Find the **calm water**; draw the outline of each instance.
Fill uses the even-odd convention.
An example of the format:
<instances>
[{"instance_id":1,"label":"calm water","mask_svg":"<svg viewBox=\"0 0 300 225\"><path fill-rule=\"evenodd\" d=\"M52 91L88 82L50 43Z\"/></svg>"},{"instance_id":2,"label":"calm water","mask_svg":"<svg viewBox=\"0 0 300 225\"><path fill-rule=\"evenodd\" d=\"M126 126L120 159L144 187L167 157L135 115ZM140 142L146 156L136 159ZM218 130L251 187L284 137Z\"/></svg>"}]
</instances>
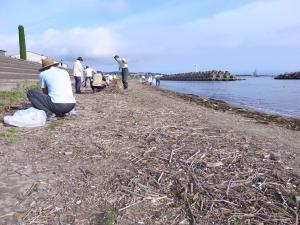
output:
<instances>
[{"instance_id":1,"label":"calm water","mask_svg":"<svg viewBox=\"0 0 300 225\"><path fill-rule=\"evenodd\" d=\"M245 80L230 82L188 81L161 81L161 88L187 94L194 94L202 97L218 99L237 105L273 114L288 115L286 116L300 117L300 80L275 80L270 77L258 77L252 78L250 77Z\"/></svg>"}]
</instances>

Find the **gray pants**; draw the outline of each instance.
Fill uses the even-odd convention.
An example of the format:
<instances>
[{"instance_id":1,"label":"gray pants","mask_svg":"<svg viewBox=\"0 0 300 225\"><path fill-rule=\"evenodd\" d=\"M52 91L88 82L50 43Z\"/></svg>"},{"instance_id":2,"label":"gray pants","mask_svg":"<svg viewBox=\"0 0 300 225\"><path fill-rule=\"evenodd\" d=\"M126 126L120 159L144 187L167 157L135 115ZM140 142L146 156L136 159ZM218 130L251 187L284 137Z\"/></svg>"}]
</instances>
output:
<instances>
[{"instance_id":1,"label":"gray pants","mask_svg":"<svg viewBox=\"0 0 300 225\"><path fill-rule=\"evenodd\" d=\"M83 85L85 88L87 85L87 81L89 80L91 84L92 80L91 82L92 78L93 77L86 77Z\"/></svg>"},{"instance_id":2,"label":"gray pants","mask_svg":"<svg viewBox=\"0 0 300 225\"><path fill-rule=\"evenodd\" d=\"M40 92L38 92L34 90L30 90L27 92L27 96L33 107L46 112L47 116L48 117L52 115L53 113L57 115L55 116L65 116L63 115L69 112L75 107L75 103L53 103L50 96Z\"/></svg>"},{"instance_id":3,"label":"gray pants","mask_svg":"<svg viewBox=\"0 0 300 225\"><path fill-rule=\"evenodd\" d=\"M128 87L128 77L129 71L128 73L128 68L122 68L122 81L124 89L127 89Z\"/></svg>"},{"instance_id":4,"label":"gray pants","mask_svg":"<svg viewBox=\"0 0 300 225\"><path fill-rule=\"evenodd\" d=\"M75 79L75 92L77 93L81 93L80 89L81 87L81 77L74 76L76 77L74 77Z\"/></svg>"}]
</instances>

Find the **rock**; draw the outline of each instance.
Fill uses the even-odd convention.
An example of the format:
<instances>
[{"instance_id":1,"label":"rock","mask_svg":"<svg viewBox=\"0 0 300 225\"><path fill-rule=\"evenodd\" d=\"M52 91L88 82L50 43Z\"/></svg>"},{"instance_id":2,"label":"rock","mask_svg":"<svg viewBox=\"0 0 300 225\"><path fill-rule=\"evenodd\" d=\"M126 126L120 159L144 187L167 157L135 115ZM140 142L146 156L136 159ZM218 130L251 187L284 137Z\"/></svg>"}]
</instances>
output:
<instances>
[{"instance_id":1,"label":"rock","mask_svg":"<svg viewBox=\"0 0 300 225\"><path fill-rule=\"evenodd\" d=\"M67 155L72 155L72 152L64 152L64 155L69 156Z\"/></svg>"},{"instance_id":2,"label":"rock","mask_svg":"<svg viewBox=\"0 0 300 225\"><path fill-rule=\"evenodd\" d=\"M270 159L270 154L266 153L264 153L263 156L264 159Z\"/></svg>"},{"instance_id":3,"label":"rock","mask_svg":"<svg viewBox=\"0 0 300 225\"><path fill-rule=\"evenodd\" d=\"M161 77L161 80L168 80L187 81L229 81L238 80L238 78L227 71L217 71L213 70L211 71L198 72L186 73L182 73L170 75L165 75Z\"/></svg>"},{"instance_id":4,"label":"rock","mask_svg":"<svg viewBox=\"0 0 300 225\"><path fill-rule=\"evenodd\" d=\"M270 159L274 161L279 161L281 157L282 156L278 153L270 153Z\"/></svg>"},{"instance_id":5,"label":"rock","mask_svg":"<svg viewBox=\"0 0 300 225\"><path fill-rule=\"evenodd\" d=\"M156 141L156 138L153 136L148 136L146 139L147 143L151 144L149 143L154 142Z\"/></svg>"},{"instance_id":6,"label":"rock","mask_svg":"<svg viewBox=\"0 0 300 225\"><path fill-rule=\"evenodd\" d=\"M60 220L61 224L70 225L75 224L75 216L73 215L68 214L66 215L62 215L60 216Z\"/></svg>"},{"instance_id":7,"label":"rock","mask_svg":"<svg viewBox=\"0 0 300 225\"><path fill-rule=\"evenodd\" d=\"M209 168L213 168L221 166L223 166L223 163L221 162L217 162L215 163L208 163L205 165Z\"/></svg>"},{"instance_id":8,"label":"rock","mask_svg":"<svg viewBox=\"0 0 300 225\"><path fill-rule=\"evenodd\" d=\"M300 196L296 196L296 204L299 205L300 205Z\"/></svg>"},{"instance_id":9,"label":"rock","mask_svg":"<svg viewBox=\"0 0 300 225\"><path fill-rule=\"evenodd\" d=\"M34 202L31 202L30 207L33 208L36 206L36 201L32 201Z\"/></svg>"},{"instance_id":10,"label":"rock","mask_svg":"<svg viewBox=\"0 0 300 225\"><path fill-rule=\"evenodd\" d=\"M251 146L248 144L243 144L242 147L243 149L247 149Z\"/></svg>"},{"instance_id":11,"label":"rock","mask_svg":"<svg viewBox=\"0 0 300 225\"><path fill-rule=\"evenodd\" d=\"M178 224L182 225L186 225L190 224L188 220L186 219L185 219Z\"/></svg>"},{"instance_id":12,"label":"rock","mask_svg":"<svg viewBox=\"0 0 300 225\"><path fill-rule=\"evenodd\" d=\"M75 204L80 205L81 204L81 200L79 200L75 202L77 203Z\"/></svg>"}]
</instances>

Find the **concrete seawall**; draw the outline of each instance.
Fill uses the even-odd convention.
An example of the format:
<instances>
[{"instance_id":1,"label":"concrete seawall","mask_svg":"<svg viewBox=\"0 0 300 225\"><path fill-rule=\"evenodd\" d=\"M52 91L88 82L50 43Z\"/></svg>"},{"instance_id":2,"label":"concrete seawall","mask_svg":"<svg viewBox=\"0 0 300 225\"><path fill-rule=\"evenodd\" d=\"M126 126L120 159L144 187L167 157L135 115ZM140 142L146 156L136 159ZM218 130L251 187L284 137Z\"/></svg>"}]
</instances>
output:
<instances>
[{"instance_id":1,"label":"concrete seawall","mask_svg":"<svg viewBox=\"0 0 300 225\"><path fill-rule=\"evenodd\" d=\"M15 59L10 57L0 56L0 91L4 91L17 90L20 88L22 88L24 84L29 84L38 82L39 78L39 69L41 68L41 64L37 63L30 62L18 59ZM72 74L72 70L70 69L66 69L70 75Z\"/></svg>"}]
</instances>

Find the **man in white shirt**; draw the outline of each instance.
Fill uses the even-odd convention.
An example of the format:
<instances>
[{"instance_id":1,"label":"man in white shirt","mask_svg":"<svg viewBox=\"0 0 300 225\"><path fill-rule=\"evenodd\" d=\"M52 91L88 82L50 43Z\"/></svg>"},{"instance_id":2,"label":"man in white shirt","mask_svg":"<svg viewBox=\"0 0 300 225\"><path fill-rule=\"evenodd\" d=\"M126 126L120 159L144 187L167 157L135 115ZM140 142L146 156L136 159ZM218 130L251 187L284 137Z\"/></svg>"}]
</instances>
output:
<instances>
[{"instance_id":1,"label":"man in white shirt","mask_svg":"<svg viewBox=\"0 0 300 225\"><path fill-rule=\"evenodd\" d=\"M119 65L119 70L121 70L122 74L122 81L124 89L127 89L128 87L128 73L129 75L128 69L128 65L126 60L117 55L116 56L115 54L114 59L117 61Z\"/></svg>"},{"instance_id":2,"label":"man in white shirt","mask_svg":"<svg viewBox=\"0 0 300 225\"><path fill-rule=\"evenodd\" d=\"M94 73L95 73L94 69L88 66L87 65L85 71L86 75L84 83L84 85L82 86L86 87L87 80L89 80L91 82L93 74Z\"/></svg>"},{"instance_id":3,"label":"man in white shirt","mask_svg":"<svg viewBox=\"0 0 300 225\"><path fill-rule=\"evenodd\" d=\"M76 61L74 62L73 69L73 75L75 79L75 90L77 94L79 94L82 92L80 91L81 85L81 80L83 76L83 68L82 64L83 60L82 57L78 57Z\"/></svg>"},{"instance_id":4,"label":"man in white shirt","mask_svg":"<svg viewBox=\"0 0 300 225\"><path fill-rule=\"evenodd\" d=\"M40 71L40 83L43 93L39 92L35 90L30 90L27 92L27 96L32 105L36 108L45 111L48 118L55 116L62 116L65 114L70 112L75 106L76 101L73 95L72 88L71 80L69 75L67 71L56 67L60 63L56 63L49 59L42 59L42 68Z\"/></svg>"}]
</instances>

